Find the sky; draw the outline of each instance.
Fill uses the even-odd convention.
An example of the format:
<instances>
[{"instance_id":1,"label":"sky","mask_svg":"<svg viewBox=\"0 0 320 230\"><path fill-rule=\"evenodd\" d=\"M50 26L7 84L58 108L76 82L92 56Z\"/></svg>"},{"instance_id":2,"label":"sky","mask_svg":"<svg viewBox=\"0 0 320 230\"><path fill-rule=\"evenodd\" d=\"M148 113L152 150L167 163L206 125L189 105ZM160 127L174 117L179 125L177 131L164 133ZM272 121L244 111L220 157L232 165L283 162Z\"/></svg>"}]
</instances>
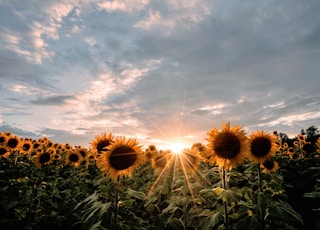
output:
<instances>
[{"instance_id":1,"label":"sky","mask_svg":"<svg viewBox=\"0 0 320 230\"><path fill-rule=\"evenodd\" d=\"M206 144L207 132L213 128L221 129L221 124L230 121L231 126L241 125L247 134L259 130L283 132L292 137L313 125L320 128L320 0L271 0L267 1L247 0L116 0L112 1L92 0L0 0L0 132L9 131L21 137L41 138L45 136L55 142L86 146L97 136L104 132L136 139L144 147L153 144L161 148L175 141L191 144L198 142Z\"/></svg>"}]
</instances>

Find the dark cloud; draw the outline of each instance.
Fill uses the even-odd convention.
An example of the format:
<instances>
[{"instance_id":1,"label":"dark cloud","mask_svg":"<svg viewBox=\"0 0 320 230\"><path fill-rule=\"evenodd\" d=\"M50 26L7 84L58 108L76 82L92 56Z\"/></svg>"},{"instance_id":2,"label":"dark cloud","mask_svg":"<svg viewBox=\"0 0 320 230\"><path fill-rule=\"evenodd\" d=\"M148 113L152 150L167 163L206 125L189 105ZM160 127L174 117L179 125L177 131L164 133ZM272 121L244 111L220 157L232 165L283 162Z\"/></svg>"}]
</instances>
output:
<instances>
[{"instance_id":1,"label":"dark cloud","mask_svg":"<svg viewBox=\"0 0 320 230\"><path fill-rule=\"evenodd\" d=\"M57 96L46 97L35 99L37 100L31 100L31 103L37 105L61 105L65 104L67 100L75 98L73 96L67 95L59 95Z\"/></svg>"}]
</instances>

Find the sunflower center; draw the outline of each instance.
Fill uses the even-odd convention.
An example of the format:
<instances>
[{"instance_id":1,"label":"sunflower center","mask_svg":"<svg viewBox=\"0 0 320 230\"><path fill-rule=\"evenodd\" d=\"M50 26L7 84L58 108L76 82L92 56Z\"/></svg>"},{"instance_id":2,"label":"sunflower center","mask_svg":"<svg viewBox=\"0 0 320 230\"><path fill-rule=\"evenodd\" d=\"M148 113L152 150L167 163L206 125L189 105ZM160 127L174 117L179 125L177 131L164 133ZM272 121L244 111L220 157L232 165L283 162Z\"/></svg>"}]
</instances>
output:
<instances>
[{"instance_id":1,"label":"sunflower center","mask_svg":"<svg viewBox=\"0 0 320 230\"><path fill-rule=\"evenodd\" d=\"M45 153L41 154L41 155L39 159L39 163L42 164L43 164L50 161L50 154L48 153Z\"/></svg>"},{"instance_id":2,"label":"sunflower center","mask_svg":"<svg viewBox=\"0 0 320 230\"><path fill-rule=\"evenodd\" d=\"M79 158L79 156L75 154L71 154L69 157L69 160L72 162L78 162Z\"/></svg>"},{"instance_id":3,"label":"sunflower center","mask_svg":"<svg viewBox=\"0 0 320 230\"><path fill-rule=\"evenodd\" d=\"M266 138L262 137L258 137L260 138L255 138L251 143L251 152L254 156L259 157L263 157L267 155L271 149L272 146L270 140Z\"/></svg>"},{"instance_id":4,"label":"sunflower center","mask_svg":"<svg viewBox=\"0 0 320 230\"><path fill-rule=\"evenodd\" d=\"M273 168L274 166L274 161L272 160L266 160L263 164L264 167L269 170Z\"/></svg>"},{"instance_id":5,"label":"sunflower center","mask_svg":"<svg viewBox=\"0 0 320 230\"><path fill-rule=\"evenodd\" d=\"M0 137L0 143L4 143L6 139L4 138L6 137Z\"/></svg>"},{"instance_id":6,"label":"sunflower center","mask_svg":"<svg viewBox=\"0 0 320 230\"><path fill-rule=\"evenodd\" d=\"M235 135L231 133L221 133L215 138L214 145L214 152L216 153L218 157L227 159L231 159L237 156L238 153L239 155L240 149L240 142L236 135Z\"/></svg>"},{"instance_id":7,"label":"sunflower center","mask_svg":"<svg viewBox=\"0 0 320 230\"><path fill-rule=\"evenodd\" d=\"M7 149L3 147L1 147L0 150L0 156L6 154L7 153Z\"/></svg>"},{"instance_id":8,"label":"sunflower center","mask_svg":"<svg viewBox=\"0 0 320 230\"><path fill-rule=\"evenodd\" d=\"M31 147L32 146L28 143L25 143L23 146L23 150L27 150L26 151L30 149Z\"/></svg>"},{"instance_id":9,"label":"sunflower center","mask_svg":"<svg viewBox=\"0 0 320 230\"><path fill-rule=\"evenodd\" d=\"M112 152L109 159L110 164L114 169L119 170L124 170L128 168L133 165L136 161L137 157L137 153L134 150L134 149L128 146L120 146L116 148L112 151Z\"/></svg>"},{"instance_id":10,"label":"sunflower center","mask_svg":"<svg viewBox=\"0 0 320 230\"><path fill-rule=\"evenodd\" d=\"M100 152L104 150L106 149L103 149L111 144L110 140L101 140L97 145L97 149L98 153L102 153Z\"/></svg>"},{"instance_id":11,"label":"sunflower center","mask_svg":"<svg viewBox=\"0 0 320 230\"><path fill-rule=\"evenodd\" d=\"M16 148L16 147L18 144L19 143L17 139L15 138L11 138L13 139L9 139L7 145L11 148Z\"/></svg>"}]
</instances>

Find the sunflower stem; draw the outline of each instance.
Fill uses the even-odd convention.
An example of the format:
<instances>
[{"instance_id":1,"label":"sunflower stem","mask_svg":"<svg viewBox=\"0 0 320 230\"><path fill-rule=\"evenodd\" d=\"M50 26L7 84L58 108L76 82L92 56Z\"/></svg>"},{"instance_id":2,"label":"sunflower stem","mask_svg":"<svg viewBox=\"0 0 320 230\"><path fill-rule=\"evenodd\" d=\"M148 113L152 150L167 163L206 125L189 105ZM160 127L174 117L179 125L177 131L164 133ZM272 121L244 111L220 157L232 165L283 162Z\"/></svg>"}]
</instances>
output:
<instances>
[{"instance_id":1,"label":"sunflower stem","mask_svg":"<svg viewBox=\"0 0 320 230\"><path fill-rule=\"evenodd\" d=\"M117 229L117 225L118 213L118 209L119 197L119 193L120 192L116 191L115 199L114 210L114 228ZM120 176L117 177L117 181L119 184L120 178Z\"/></svg>"},{"instance_id":2,"label":"sunflower stem","mask_svg":"<svg viewBox=\"0 0 320 230\"><path fill-rule=\"evenodd\" d=\"M259 192L260 194L263 193L263 187L262 183L261 170L260 163L257 164L258 170L259 186ZM264 216L264 208L262 205L260 208L260 216L261 226L261 230L264 230L265 229Z\"/></svg>"},{"instance_id":3,"label":"sunflower stem","mask_svg":"<svg viewBox=\"0 0 320 230\"><path fill-rule=\"evenodd\" d=\"M225 230L228 230L228 213L227 204L228 206L227 200L223 199L224 211L224 222ZM227 189L226 182L226 173L224 167L222 169L222 185L224 190Z\"/></svg>"}]
</instances>

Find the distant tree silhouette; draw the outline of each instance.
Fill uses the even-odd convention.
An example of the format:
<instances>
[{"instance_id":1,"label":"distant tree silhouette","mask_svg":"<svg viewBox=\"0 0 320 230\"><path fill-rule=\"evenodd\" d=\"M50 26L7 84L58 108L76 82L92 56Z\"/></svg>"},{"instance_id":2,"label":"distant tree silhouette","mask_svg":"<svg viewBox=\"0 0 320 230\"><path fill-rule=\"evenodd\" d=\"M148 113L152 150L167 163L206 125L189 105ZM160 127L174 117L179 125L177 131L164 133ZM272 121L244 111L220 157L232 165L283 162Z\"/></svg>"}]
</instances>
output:
<instances>
[{"instance_id":1,"label":"distant tree silhouette","mask_svg":"<svg viewBox=\"0 0 320 230\"><path fill-rule=\"evenodd\" d=\"M306 140L307 142L311 142L312 144L316 143L317 139L320 137L320 133L318 129L318 128L313 125L311 126L310 127L306 129L306 132L303 128L301 131L301 134L306 135Z\"/></svg>"},{"instance_id":2,"label":"distant tree silhouette","mask_svg":"<svg viewBox=\"0 0 320 230\"><path fill-rule=\"evenodd\" d=\"M279 138L281 142L282 143L287 142L289 139L288 135L284 133L279 133Z\"/></svg>"}]
</instances>

